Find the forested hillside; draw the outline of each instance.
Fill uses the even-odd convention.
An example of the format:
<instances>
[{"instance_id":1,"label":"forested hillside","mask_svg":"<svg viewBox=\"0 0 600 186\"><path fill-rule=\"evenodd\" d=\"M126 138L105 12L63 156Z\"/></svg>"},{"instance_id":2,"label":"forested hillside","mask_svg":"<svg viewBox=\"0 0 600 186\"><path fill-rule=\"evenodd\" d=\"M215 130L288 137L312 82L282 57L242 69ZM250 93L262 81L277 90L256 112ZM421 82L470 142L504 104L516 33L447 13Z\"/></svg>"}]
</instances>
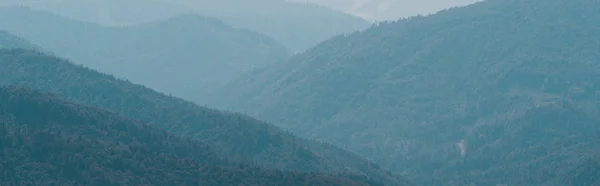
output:
<instances>
[{"instance_id":1,"label":"forested hillside","mask_svg":"<svg viewBox=\"0 0 600 186\"><path fill-rule=\"evenodd\" d=\"M32 10L24 7L5 7L0 9L0 29L4 29L42 47L52 51L58 56L65 57L85 66L148 86L156 90L190 100L195 98L202 97L210 90L227 82L252 69L274 63L287 58L289 54L285 47L268 37L252 31L233 28L213 18L187 14L160 21L148 23L143 25L127 27L103 27L94 24L81 22L61 17L50 13Z\"/></svg>"},{"instance_id":2,"label":"forested hillside","mask_svg":"<svg viewBox=\"0 0 600 186\"><path fill-rule=\"evenodd\" d=\"M325 141L350 150L395 170L400 171L426 185L493 185L497 184L520 185L561 185L564 170L569 170L568 163L580 161L580 155L587 153L600 138L600 61L600 28L596 26L600 21L600 1L590 0L573 1L559 0L490 0L465 7L446 10L430 16L413 17L393 22L383 22L364 31L346 36L340 35L286 61L243 77L215 95L209 105L243 112L278 125L302 136Z\"/></svg>"},{"instance_id":3,"label":"forested hillside","mask_svg":"<svg viewBox=\"0 0 600 186\"><path fill-rule=\"evenodd\" d=\"M54 93L60 96L76 102L110 110L130 118L138 120L179 135L203 142L210 145L221 155L233 160L254 163L263 167L308 172L352 173L356 175L363 176L388 185L408 185L407 181L403 178L390 173L367 161L355 155L328 145L298 138L267 123L243 115L204 108L183 100L161 94L141 86L118 80L113 77L96 72L83 67L79 67L59 58L21 49L0 50L0 85L14 85L33 88Z\"/></svg>"},{"instance_id":4,"label":"forested hillside","mask_svg":"<svg viewBox=\"0 0 600 186\"><path fill-rule=\"evenodd\" d=\"M141 24L164 19L192 12L217 18L234 27L250 29L264 34L282 43L291 51L300 52L317 44L335 35L346 32L350 32L368 27L370 23L358 17L311 4L289 2L285 0L256 0L252 1L242 0L118 0L90 0L86 1L74 0L46 0L42 1L32 1L13 3L13 4L22 4L40 10L50 11L71 18L110 26L119 25L130 25Z\"/></svg>"},{"instance_id":5,"label":"forested hillside","mask_svg":"<svg viewBox=\"0 0 600 186\"><path fill-rule=\"evenodd\" d=\"M362 184L326 175L263 170L242 165L232 166L217 157L215 153L206 145L186 139L182 139L133 120L128 119L107 111L79 105L61 100L52 95L15 87L0 87L0 158L0 185L212 185L216 186L229 185L320 185L324 186L337 185L341 186Z\"/></svg>"},{"instance_id":6,"label":"forested hillside","mask_svg":"<svg viewBox=\"0 0 600 186\"><path fill-rule=\"evenodd\" d=\"M565 185L588 185L595 186L600 185L600 149L598 148L588 154L592 154L582 158L583 160L573 170L569 171L568 176L566 180Z\"/></svg>"},{"instance_id":7,"label":"forested hillside","mask_svg":"<svg viewBox=\"0 0 600 186\"><path fill-rule=\"evenodd\" d=\"M0 29L0 48L19 48L43 51L41 48L23 39L5 31Z\"/></svg>"}]
</instances>

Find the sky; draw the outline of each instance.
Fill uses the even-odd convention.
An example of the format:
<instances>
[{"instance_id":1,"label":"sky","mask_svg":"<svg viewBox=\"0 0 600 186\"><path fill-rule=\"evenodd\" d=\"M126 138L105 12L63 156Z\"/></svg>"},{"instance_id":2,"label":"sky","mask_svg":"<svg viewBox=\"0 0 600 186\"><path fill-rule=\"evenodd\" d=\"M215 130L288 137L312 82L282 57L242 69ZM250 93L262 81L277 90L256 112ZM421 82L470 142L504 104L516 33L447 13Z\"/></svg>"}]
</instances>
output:
<instances>
[{"instance_id":1,"label":"sky","mask_svg":"<svg viewBox=\"0 0 600 186\"><path fill-rule=\"evenodd\" d=\"M290 1L314 3L355 15L359 16L367 20L372 21L393 20L405 17L417 15L425 15L437 12L437 11L457 6L463 6L474 3L481 0L288 0Z\"/></svg>"}]
</instances>

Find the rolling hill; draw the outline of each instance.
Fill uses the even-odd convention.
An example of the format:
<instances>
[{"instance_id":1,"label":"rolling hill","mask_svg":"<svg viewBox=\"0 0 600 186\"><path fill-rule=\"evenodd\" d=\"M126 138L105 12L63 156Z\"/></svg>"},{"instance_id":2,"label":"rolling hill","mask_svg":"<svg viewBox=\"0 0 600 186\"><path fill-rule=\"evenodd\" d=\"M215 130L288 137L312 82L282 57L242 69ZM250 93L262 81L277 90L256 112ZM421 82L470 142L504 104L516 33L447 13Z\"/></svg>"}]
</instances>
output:
<instances>
[{"instance_id":1,"label":"rolling hill","mask_svg":"<svg viewBox=\"0 0 600 186\"><path fill-rule=\"evenodd\" d=\"M75 62L99 71L142 84L159 91L172 94L189 100L204 96L206 92L229 81L250 70L275 63L288 57L289 53L285 47L272 39L261 34L247 30L233 28L216 19L192 14L186 14L164 20L131 27L103 27L98 25L76 21L46 12L38 11L23 7L1 7L0 12L0 29L4 29L46 49L53 51L56 55L70 59Z\"/></svg>"},{"instance_id":2,"label":"rolling hill","mask_svg":"<svg viewBox=\"0 0 600 186\"><path fill-rule=\"evenodd\" d=\"M312 174L263 170L242 165L232 166L222 160L206 145L190 140L179 138L141 123L98 108L84 106L68 102L51 95L28 89L13 87L0 87L0 148L2 148L0 166L0 184L5 185L180 185L304 185L364 185L357 182L322 174L310 173Z\"/></svg>"},{"instance_id":3,"label":"rolling hill","mask_svg":"<svg viewBox=\"0 0 600 186\"><path fill-rule=\"evenodd\" d=\"M0 55L0 85L13 85L37 89L53 93L72 101L113 111L121 115L144 122L150 125L178 135L205 143L213 147L219 155L235 161L239 161L258 165L268 168L306 172L321 172L358 175L366 177L388 185L410 185L406 179L391 173L360 157L329 145L299 138L272 125L240 114L226 112L205 108L183 100L156 92L142 86L133 84L83 67L77 66L65 60L52 56L44 55L40 53L21 49L2 49Z\"/></svg>"},{"instance_id":4,"label":"rolling hill","mask_svg":"<svg viewBox=\"0 0 600 186\"><path fill-rule=\"evenodd\" d=\"M346 32L350 32L368 27L370 23L358 17L312 4L294 3L283 0L257 0L253 1L235 0L142 0L93 0L89 1L71 0L46 0L44 1L28 1L19 3L39 10L50 11L74 19L110 26L137 25L169 18L192 12L219 19L234 27L250 29L265 34L283 44L290 50L294 52L300 52L313 46L333 36Z\"/></svg>"},{"instance_id":5,"label":"rolling hill","mask_svg":"<svg viewBox=\"0 0 600 186\"><path fill-rule=\"evenodd\" d=\"M571 161L578 161L579 155L588 152L592 144L600 139L598 111L600 98L600 42L599 38L600 6L599 1L531 0L489 0L464 7L445 10L429 16L418 16L396 21L382 22L364 31L348 35L340 35L286 61L254 72L235 81L206 101L209 106L238 111L275 124L301 136L321 140L352 151L396 171L400 171L424 185L493 185L497 184L520 185L551 184L561 182L563 168L555 168Z\"/></svg>"}]
</instances>

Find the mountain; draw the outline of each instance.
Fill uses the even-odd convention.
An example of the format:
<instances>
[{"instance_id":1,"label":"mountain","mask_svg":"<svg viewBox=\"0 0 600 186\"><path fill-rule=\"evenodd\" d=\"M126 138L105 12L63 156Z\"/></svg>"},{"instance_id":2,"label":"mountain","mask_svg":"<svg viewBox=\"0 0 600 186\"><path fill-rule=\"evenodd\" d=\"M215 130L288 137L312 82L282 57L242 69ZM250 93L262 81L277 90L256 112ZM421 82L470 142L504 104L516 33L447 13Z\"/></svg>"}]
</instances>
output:
<instances>
[{"instance_id":1,"label":"mountain","mask_svg":"<svg viewBox=\"0 0 600 186\"><path fill-rule=\"evenodd\" d=\"M418 16L400 20L380 23L364 31L348 35L340 35L286 61L254 72L235 81L206 101L208 106L241 112L275 124L300 136L324 141L349 150L406 175L424 185L493 185L497 184L520 185L535 185L554 181L543 171L553 171L546 162L557 162L563 164L590 149L589 144L599 140L598 116L600 96L600 47L600 29L594 25L600 21L600 1L532 0L489 0L464 7L445 10L429 16ZM459 179L466 183L455 183Z\"/></svg>"},{"instance_id":2,"label":"mountain","mask_svg":"<svg viewBox=\"0 0 600 186\"><path fill-rule=\"evenodd\" d=\"M61 17L53 14L22 7L5 7L0 9L0 28L4 29L53 52L59 56L67 58L85 66L148 86L156 90L192 100L203 96L212 89L225 83L252 69L265 66L287 58L289 54L285 47L270 38L258 33L247 30L233 28L216 19L192 14L186 14L164 20L131 27L102 27L94 24L81 22Z\"/></svg>"},{"instance_id":3,"label":"mountain","mask_svg":"<svg viewBox=\"0 0 600 186\"><path fill-rule=\"evenodd\" d=\"M72 0L47 0L45 1L34 1L20 2L19 5L24 5L39 10L50 11L69 18L111 26L118 25L130 25L141 24L164 19L192 12L222 20L227 24L239 28L247 28L264 34L276 40L284 45L291 51L300 52L336 35L366 28L370 23L358 17L312 4L288 2L284 0L260 0L254 1L232 0L148 0L92 0L88 1Z\"/></svg>"},{"instance_id":4,"label":"mountain","mask_svg":"<svg viewBox=\"0 0 600 186\"><path fill-rule=\"evenodd\" d=\"M30 49L34 48L35 45L32 44L23 39L13 35L5 31L1 30L0 31L0 48L23 48Z\"/></svg>"},{"instance_id":5,"label":"mountain","mask_svg":"<svg viewBox=\"0 0 600 186\"><path fill-rule=\"evenodd\" d=\"M36 91L14 87L0 87L0 145L2 149L0 167L2 171L0 178L1 185L22 185L26 184L45 185L217 185L304 185L363 185L356 182L325 175L263 170L242 165L229 166L222 162L208 146L189 140L176 137L141 123L98 108L88 107L65 101L54 96Z\"/></svg>"},{"instance_id":6,"label":"mountain","mask_svg":"<svg viewBox=\"0 0 600 186\"><path fill-rule=\"evenodd\" d=\"M123 116L138 120L180 136L197 140L212 146L218 154L232 160L255 164L268 168L306 172L317 172L340 173L358 175L349 177L360 179L364 176L369 179L389 185L410 185L406 179L386 171L358 156L333 146L299 138L272 125L241 114L225 112L201 107L189 102L173 97L164 95L139 85L116 79L111 76L102 74L83 67L77 66L59 58L21 49L5 49L0 52L0 85L12 85L32 88L53 93L72 101L113 111Z\"/></svg>"},{"instance_id":7,"label":"mountain","mask_svg":"<svg viewBox=\"0 0 600 186\"><path fill-rule=\"evenodd\" d=\"M29 42L28 41L14 35L3 30L0 30L0 48L19 48L35 50L42 51L46 51L39 47Z\"/></svg>"},{"instance_id":8,"label":"mountain","mask_svg":"<svg viewBox=\"0 0 600 186\"><path fill-rule=\"evenodd\" d=\"M567 185L590 185L595 186L600 185L600 152L598 148L588 156L584 157L582 162L578 164L578 166L570 171L564 184Z\"/></svg>"},{"instance_id":9,"label":"mountain","mask_svg":"<svg viewBox=\"0 0 600 186\"><path fill-rule=\"evenodd\" d=\"M165 1L157 0L148 0L144 1L132 0L89 0L85 1L75 0L55 0L33 1L26 1L22 0L19 2L5 3L0 5L9 6L27 6L37 10L51 11L59 14L63 16L87 22L102 24L106 26L125 26L134 23L146 23L169 18L179 15L194 12L190 8Z\"/></svg>"},{"instance_id":10,"label":"mountain","mask_svg":"<svg viewBox=\"0 0 600 186\"><path fill-rule=\"evenodd\" d=\"M288 0L294 2L308 2L328 7L345 12L350 14L359 16L367 20L375 21L392 20L396 20L405 17L420 15L425 15L434 13L438 11L453 7L469 5L470 4L481 1L482 0L426 0L417 2L408 0Z\"/></svg>"}]
</instances>

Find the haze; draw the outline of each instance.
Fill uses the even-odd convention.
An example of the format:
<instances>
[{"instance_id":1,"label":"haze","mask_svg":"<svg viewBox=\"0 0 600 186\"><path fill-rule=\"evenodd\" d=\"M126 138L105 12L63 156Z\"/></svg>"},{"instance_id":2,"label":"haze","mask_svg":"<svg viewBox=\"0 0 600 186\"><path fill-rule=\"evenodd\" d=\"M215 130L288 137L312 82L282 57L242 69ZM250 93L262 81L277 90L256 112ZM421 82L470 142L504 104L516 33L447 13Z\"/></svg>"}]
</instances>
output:
<instances>
[{"instance_id":1,"label":"haze","mask_svg":"<svg viewBox=\"0 0 600 186\"><path fill-rule=\"evenodd\" d=\"M600 16L600 0L477 0L93 0L0 0L0 185L103 185L304 186L500 186L600 186Z\"/></svg>"},{"instance_id":2,"label":"haze","mask_svg":"<svg viewBox=\"0 0 600 186\"><path fill-rule=\"evenodd\" d=\"M289 1L302 2L307 2L317 4L341 11L358 16L370 21L394 20L399 18L417 15L425 15L437 12L437 11L453 7L468 5L479 1L481 0L404 0L291 0Z\"/></svg>"}]
</instances>

